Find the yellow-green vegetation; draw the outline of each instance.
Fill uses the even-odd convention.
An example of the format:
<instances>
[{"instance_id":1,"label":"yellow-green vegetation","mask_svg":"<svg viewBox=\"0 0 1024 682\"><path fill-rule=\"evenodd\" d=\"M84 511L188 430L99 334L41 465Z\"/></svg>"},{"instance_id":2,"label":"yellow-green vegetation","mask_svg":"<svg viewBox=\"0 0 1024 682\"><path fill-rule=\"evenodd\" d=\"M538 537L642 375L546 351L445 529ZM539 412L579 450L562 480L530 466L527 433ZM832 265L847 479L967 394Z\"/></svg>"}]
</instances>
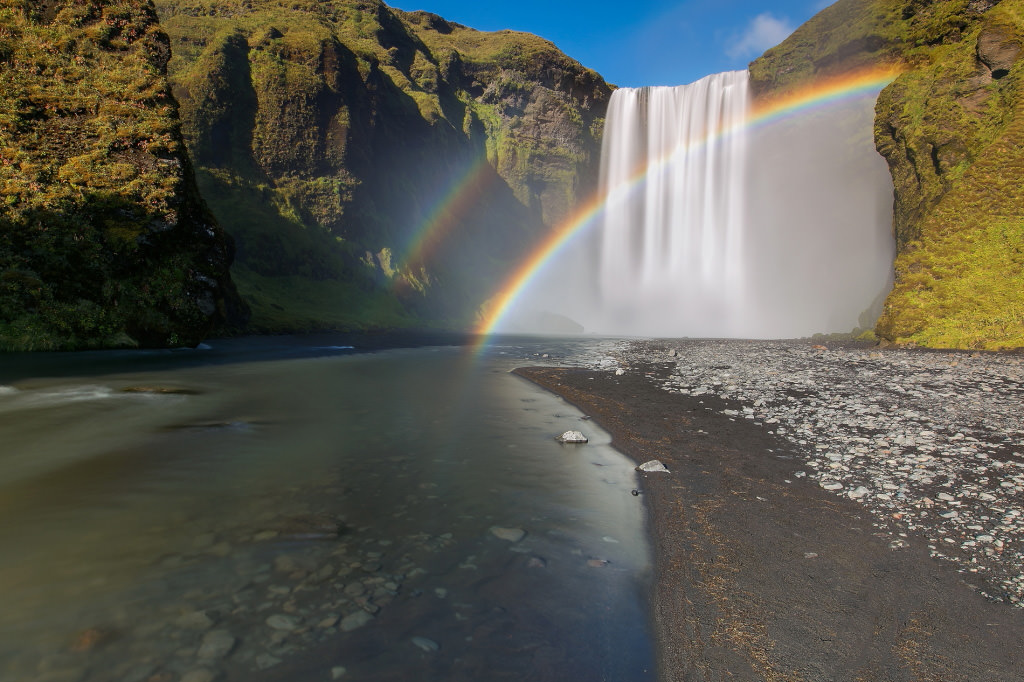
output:
<instances>
[{"instance_id":1,"label":"yellow-green vegetation","mask_svg":"<svg viewBox=\"0 0 1024 682\"><path fill-rule=\"evenodd\" d=\"M600 120L610 90L600 77L562 54L549 41L516 32L481 33L426 13L395 11L377 0L278 1L274 0L157 0L156 7L172 41L171 81L181 105L185 137L198 169L202 190L216 217L237 241L239 284L263 330L307 329L316 320L330 324L464 325L513 263L547 227L558 222L596 182ZM296 292L297 276L331 295L306 296L304 305L289 306L283 292ZM427 231L436 232L429 249L411 250ZM361 297L373 304L353 307Z\"/></svg>"},{"instance_id":2,"label":"yellow-green vegetation","mask_svg":"<svg viewBox=\"0 0 1024 682\"><path fill-rule=\"evenodd\" d=\"M935 347L996 349L1024 346L1024 281L1021 270L1024 245L1024 199L1020 179L1024 170L1024 105L1020 57L1024 43L1024 4L1023 0L870 1L841 0L799 29L793 36L750 66L760 93L793 87L812 78L880 62L902 61L907 71L881 92L876 107L875 144L888 163L894 180L894 233L898 250L895 283L875 333L884 341Z\"/></svg>"},{"instance_id":3,"label":"yellow-green vegetation","mask_svg":"<svg viewBox=\"0 0 1024 682\"><path fill-rule=\"evenodd\" d=\"M198 198L178 127L177 108L169 91L165 69L170 46L149 0L0 0L0 348L7 350L44 350L121 345L172 345L198 342L223 315L230 247Z\"/></svg>"}]
</instances>

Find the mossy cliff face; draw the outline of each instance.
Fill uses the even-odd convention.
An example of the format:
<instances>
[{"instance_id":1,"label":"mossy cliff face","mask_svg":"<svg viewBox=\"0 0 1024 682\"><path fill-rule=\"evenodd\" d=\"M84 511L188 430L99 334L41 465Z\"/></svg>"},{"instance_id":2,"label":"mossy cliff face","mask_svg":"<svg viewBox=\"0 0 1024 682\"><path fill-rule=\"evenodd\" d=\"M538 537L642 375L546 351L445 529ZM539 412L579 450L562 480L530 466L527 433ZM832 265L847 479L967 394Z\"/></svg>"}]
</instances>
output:
<instances>
[{"instance_id":1,"label":"mossy cliff face","mask_svg":"<svg viewBox=\"0 0 1024 682\"><path fill-rule=\"evenodd\" d=\"M111 346L194 345L229 314L241 315L228 274L232 246L200 200L179 128L177 108L170 94L165 69L171 50L151 2L140 0L0 0L0 348L8 350L66 349Z\"/></svg>"},{"instance_id":2,"label":"mossy cliff face","mask_svg":"<svg viewBox=\"0 0 1024 682\"><path fill-rule=\"evenodd\" d=\"M422 12L404 13L376 1L157 0L157 9L172 40L171 76L204 196L239 246L234 278L254 311L254 330L464 325L511 265L595 183L603 113L610 91L600 77L561 54L550 42L515 32L481 33Z\"/></svg>"},{"instance_id":3,"label":"mossy cliff face","mask_svg":"<svg viewBox=\"0 0 1024 682\"><path fill-rule=\"evenodd\" d=\"M880 62L900 62L907 71L881 92L876 107L875 136L877 148L888 162L894 181L894 232L898 249L894 286L875 331L887 341L937 347L996 348L1024 346L1024 197L1020 180L1024 167L1024 95L1021 91L1024 3L1019 0L948 0L943 2L874 0L870 2L840 1L804 25L789 39L750 66L758 90L763 93L794 86L811 78Z\"/></svg>"}]
</instances>

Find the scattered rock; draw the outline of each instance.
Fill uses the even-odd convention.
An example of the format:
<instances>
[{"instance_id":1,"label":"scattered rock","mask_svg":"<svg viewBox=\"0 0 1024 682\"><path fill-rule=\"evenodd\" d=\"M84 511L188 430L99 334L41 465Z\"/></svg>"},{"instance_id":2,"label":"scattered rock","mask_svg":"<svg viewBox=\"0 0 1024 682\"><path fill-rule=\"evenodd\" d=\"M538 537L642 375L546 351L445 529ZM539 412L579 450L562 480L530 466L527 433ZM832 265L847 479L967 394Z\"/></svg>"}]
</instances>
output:
<instances>
[{"instance_id":1,"label":"scattered rock","mask_svg":"<svg viewBox=\"0 0 1024 682\"><path fill-rule=\"evenodd\" d=\"M511 528L494 526L490 528L491 534L498 538L512 543L516 543L522 540L526 535L526 531L519 528Z\"/></svg>"},{"instance_id":2,"label":"scattered rock","mask_svg":"<svg viewBox=\"0 0 1024 682\"><path fill-rule=\"evenodd\" d=\"M636 470L646 472L669 472L669 470L665 467L663 463L658 460L651 460L636 467Z\"/></svg>"},{"instance_id":3,"label":"scattered rock","mask_svg":"<svg viewBox=\"0 0 1024 682\"><path fill-rule=\"evenodd\" d=\"M317 623L317 627L323 629L331 628L337 625L340 620L340 616L337 614L329 614Z\"/></svg>"},{"instance_id":4,"label":"scattered rock","mask_svg":"<svg viewBox=\"0 0 1024 682\"><path fill-rule=\"evenodd\" d=\"M256 667L260 670L265 670L273 667L281 663L283 660L268 653L264 652L265 653L258 654L255 659Z\"/></svg>"},{"instance_id":5,"label":"scattered rock","mask_svg":"<svg viewBox=\"0 0 1024 682\"><path fill-rule=\"evenodd\" d=\"M359 610L341 619L339 628L346 633L362 627L372 621L374 616L366 611Z\"/></svg>"},{"instance_id":6,"label":"scattered rock","mask_svg":"<svg viewBox=\"0 0 1024 682\"><path fill-rule=\"evenodd\" d=\"M299 627L299 622L297 618L293 616L282 614L276 614L268 617L265 621L267 625L276 630L285 631L293 631Z\"/></svg>"},{"instance_id":7,"label":"scattered rock","mask_svg":"<svg viewBox=\"0 0 1024 682\"><path fill-rule=\"evenodd\" d=\"M440 648L440 645L436 642L427 638L419 636L414 636L411 640L413 644L422 650L429 653L437 652Z\"/></svg>"},{"instance_id":8,"label":"scattered rock","mask_svg":"<svg viewBox=\"0 0 1024 682\"><path fill-rule=\"evenodd\" d=\"M198 652L198 658L206 660L219 660L227 656L235 646L236 640L227 630L214 630L205 634Z\"/></svg>"},{"instance_id":9,"label":"scattered rock","mask_svg":"<svg viewBox=\"0 0 1024 682\"><path fill-rule=\"evenodd\" d=\"M568 430L555 439L562 443L577 444L583 444L588 443L588 438L581 432L577 430Z\"/></svg>"},{"instance_id":10,"label":"scattered rock","mask_svg":"<svg viewBox=\"0 0 1024 682\"><path fill-rule=\"evenodd\" d=\"M184 614L175 620L175 625L180 628L200 630L206 630L214 625L214 621L209 617L205 611L195 611L193 612Z\"/></svg>"}]
</instances>

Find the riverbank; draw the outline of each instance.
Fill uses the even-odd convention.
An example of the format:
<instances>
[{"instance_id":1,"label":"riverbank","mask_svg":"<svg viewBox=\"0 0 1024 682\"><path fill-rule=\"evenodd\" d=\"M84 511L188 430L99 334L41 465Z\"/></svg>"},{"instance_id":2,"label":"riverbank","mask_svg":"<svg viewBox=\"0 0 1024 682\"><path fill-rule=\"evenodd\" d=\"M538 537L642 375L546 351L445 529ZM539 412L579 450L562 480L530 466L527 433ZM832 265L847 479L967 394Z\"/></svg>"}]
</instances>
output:
<instances>
[{"instance_id":1,"label":"riverbank","mask_svg":"<svg viewBox=\"0 0 1024 682\"><path fill-rule=\"evenodd\" d=\"M1010 355L894 351L793 342L682 341L626 343L602 369L527 368L516 372L582 408L613 435L613 445L638 462L659 458L671 472L641 474L655 548L656 574L652 606L662 680L1024 680L1019 644L1024 634L1024 611L1011 605L1021 601L1021 522L1024 464L1020 451L1021 357Z\"/></svg>"}]
</instances>

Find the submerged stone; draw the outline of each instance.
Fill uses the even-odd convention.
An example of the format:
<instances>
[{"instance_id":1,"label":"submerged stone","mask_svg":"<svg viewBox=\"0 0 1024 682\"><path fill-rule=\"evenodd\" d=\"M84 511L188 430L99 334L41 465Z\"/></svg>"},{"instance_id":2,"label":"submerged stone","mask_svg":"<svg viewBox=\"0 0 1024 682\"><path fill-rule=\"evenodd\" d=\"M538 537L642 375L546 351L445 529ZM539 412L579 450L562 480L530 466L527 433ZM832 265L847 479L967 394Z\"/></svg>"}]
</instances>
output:
<instances>
[{"instance_id":1,"label":"submerged stone","mask_svg":"<svg viewBox=\"0 0 1024 682\"><path fill-rule=\"evenodd\" d=\"M510 528L493 526L490 530L491 533L498 538L509 542L516 543L523 539L526 535L526 531L519 528Z\"/></svg>"}]
</instances>

